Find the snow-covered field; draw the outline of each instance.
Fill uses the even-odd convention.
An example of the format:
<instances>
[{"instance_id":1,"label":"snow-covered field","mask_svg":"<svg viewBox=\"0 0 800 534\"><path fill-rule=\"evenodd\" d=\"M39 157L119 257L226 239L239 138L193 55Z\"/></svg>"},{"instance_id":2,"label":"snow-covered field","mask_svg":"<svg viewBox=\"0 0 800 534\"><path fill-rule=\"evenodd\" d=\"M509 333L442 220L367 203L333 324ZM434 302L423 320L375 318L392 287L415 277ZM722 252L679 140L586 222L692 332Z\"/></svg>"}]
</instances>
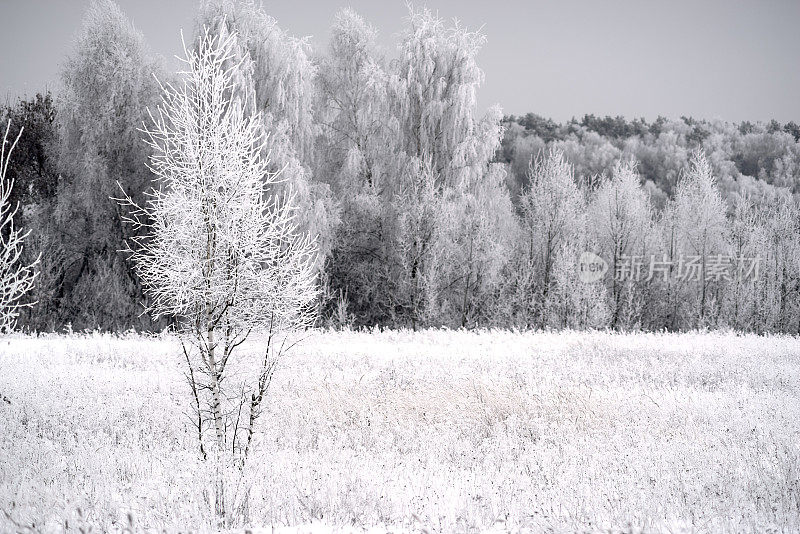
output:
<instances>
[{"instance_id":1,"label":"snow-covered field","mask_svg":"<svg viewBox=\"0 0 800 534\"><path fill-rule=\"evenodd\" d=\"M451 532L497 529L543 531L800 531L800 340L723 334L647 335L425 331L370 333L317 332L283 360L270 389L271 403L263 419L258 464L249 478L253 526L326 525L333 528ZM208 500L210 476L198 460L178 346L174 338L76 336L14 338L0 342L0 532L32 524L44 531L93 525L95 530L136 529L207 530L214 522Z\"/></svg>"}]
</instances>

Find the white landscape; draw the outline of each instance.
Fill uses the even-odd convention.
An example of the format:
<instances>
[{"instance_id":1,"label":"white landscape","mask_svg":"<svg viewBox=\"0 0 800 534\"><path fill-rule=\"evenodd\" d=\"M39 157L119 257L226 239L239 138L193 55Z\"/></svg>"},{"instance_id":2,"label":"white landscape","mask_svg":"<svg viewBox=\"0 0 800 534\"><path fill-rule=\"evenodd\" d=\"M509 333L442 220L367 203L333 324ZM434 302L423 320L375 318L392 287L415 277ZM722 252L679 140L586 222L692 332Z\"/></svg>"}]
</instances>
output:
<instances>
[{"instance_id":1,"label":"white landscape","mask_svg":"<svg viewBox=\"0 0 800 534\"><path fill-rule=\"evenodd\" d=\"M284 358L275 373L258 438L258 454L245 483L251 492L247 527L288 532L362 531L429 532L527 531L696 532L790 532L800 530L800 343L794 338L711 333L659 334L477 332L430 330L421 332L313 332ZM13 337L0 345L0 419L0 502L2 531L54 531L94 524L95 531L124 531L132 518L134 530L213 531L213 481L199 457L178 341L170 337L96 335ZM264 339L253 338L242 353L259 351Z\"/></svg>"},{"instance_id":2,"label":"white landscape","mask_svg":"<svg viewBox=\"0 0 800 534\"><path fill-rule=\"evenodd\" d=\"M446 2L304 0L300 2L248 0L1 0L0 10L0 149L0 534L181 532L268 533L787 533L800 532L800 134L799 3L746 1L719 5L621 1L618 6L594 1L507 0L501 3L461 2L452 14Z\"/></svg>"}]
</instances>

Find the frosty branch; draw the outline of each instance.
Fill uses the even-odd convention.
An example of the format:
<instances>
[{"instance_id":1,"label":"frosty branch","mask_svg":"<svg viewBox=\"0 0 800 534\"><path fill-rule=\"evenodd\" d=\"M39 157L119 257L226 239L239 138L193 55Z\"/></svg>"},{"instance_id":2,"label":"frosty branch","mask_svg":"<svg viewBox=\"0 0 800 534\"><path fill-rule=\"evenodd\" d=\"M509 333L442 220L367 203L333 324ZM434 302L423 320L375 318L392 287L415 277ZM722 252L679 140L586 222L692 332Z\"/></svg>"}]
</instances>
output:
<instances>
[{"instance_id":1,"label":"frosty branch","mask_svg":"<svg viewBox=\"0 0 800 534\"><path fill-rule=\"evenodd\" d=\"M23 250L23 244L30 231L25 231L15 226L14 219L18 212L19 204L13 204L10 197L15 184L13 178L6 179L11 154L22 135L22 128L12 143L8 138L11 125L10 120L3 137L2 148L0 148L0 332L12 331L16 325L16 320L22 308L33 306L34 302L23 302L22 299L33 287L36 276L35 268L38 262L38 258L30 264L20 263Z\"/></svg>"}]
</instances>

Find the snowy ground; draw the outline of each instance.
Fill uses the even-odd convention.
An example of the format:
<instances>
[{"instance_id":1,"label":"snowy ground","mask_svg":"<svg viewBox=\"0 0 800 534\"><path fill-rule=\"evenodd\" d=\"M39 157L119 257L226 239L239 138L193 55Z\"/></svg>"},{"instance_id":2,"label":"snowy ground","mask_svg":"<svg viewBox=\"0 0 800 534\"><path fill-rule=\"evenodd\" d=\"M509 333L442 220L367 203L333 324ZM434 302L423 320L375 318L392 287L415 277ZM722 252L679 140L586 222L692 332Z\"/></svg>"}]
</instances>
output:
<instances>
[{"instance_id":1,"label":"snowy ground","mask_svg":"<svg viewBox=\"0 0 800 534\"><path fill-rule=\"evenodd\" d=\"M309 525L300 531L352 530L455 532L487 530L622 531L800 531L800 340L716 334L659 335L479 333L432 331L373 333L316 333L284 359L272 385L270 409L263 419L258 470L253 477L251 516L254 526ZM131 517L138 528L208 530L212 511L204 500L209 480L199 462L186 408L188 399L175 340L107 336L13 338L0 342L0 531L14 531L14 522L46 531L91 524L96 530L124 529Z\"/></svg>"}]
</instances>

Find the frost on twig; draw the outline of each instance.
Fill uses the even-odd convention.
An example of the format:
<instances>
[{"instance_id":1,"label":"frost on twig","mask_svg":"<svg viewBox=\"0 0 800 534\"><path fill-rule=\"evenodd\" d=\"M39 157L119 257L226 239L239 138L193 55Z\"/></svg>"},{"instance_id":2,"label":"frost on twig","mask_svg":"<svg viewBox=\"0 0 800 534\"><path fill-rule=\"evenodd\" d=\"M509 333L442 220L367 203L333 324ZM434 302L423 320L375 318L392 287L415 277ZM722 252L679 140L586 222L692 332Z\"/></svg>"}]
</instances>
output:
<instances>
[{"instance_id":1,"label":"frost on twig","mask_svg":"<svg viewBox=\"0 0 800 534\"><path fill-rule=\"evenodd\" d=\"M3 137L2 148L0 148L0 332L8 332L14 329L21 309L33 306L36 302L24 302L23 297L32 289L37 274L35 268L39 260L38 258L28 265L20 262L23 250L23 244L30 231L24 231L15 225L14 219L19 209L19 203L12 203L11 196L14 185L13 178L6 179L11 155L22 134L22 128L13 142L8 138L12 121L9 121Z\"/></svg>"}]
</instances>

